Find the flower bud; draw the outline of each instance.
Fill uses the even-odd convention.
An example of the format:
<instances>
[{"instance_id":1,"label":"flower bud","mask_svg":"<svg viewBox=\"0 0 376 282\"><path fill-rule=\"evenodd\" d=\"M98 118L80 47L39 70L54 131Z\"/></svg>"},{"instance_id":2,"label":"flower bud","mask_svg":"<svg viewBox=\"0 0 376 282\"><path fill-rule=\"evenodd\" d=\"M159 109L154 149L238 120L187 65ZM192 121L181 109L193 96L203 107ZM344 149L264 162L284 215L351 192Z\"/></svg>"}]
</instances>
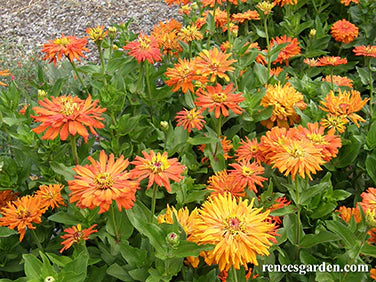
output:
<instances>
[{"instance_id":1,"label":"flower bud","mask_svg":"<svg viewBox=\"0 0 376 282\"><path fill-rule=\"evenodd\" d=\"M44 282L53 282L57 280L52 276L47 276L44 280Z\"/></svg>"},{"instance_id":2,"label":"flower bud","mask_svg":"<svg viewBox=\"0 0 376 282\"><path fill-rule=\"evenodd\" d=\"M109 27L108 30L109 36L111 40L114 40L116 36L117 31L116 27Z\"/></svg>"},{"instance_id":3,"label":"flower bud","mask_svg":"<svg viewBox=\"0 0 376 282\"><path fill-rule=\"evenodd\" d=\"M38 92L38 99L44 99L47 95L48 93L46 91L39 89Z\"/></svg>"},{"instance_id":4,"label":"flower bud","mask_svg":"<svg viewBox=\"0 0 376 282\"><path fill-rule=\"evenodd\" d=\"M166 239L167 243L172 247L174 248L178 246L180 243L180 236L174 232L170 232L167 236Z\"/></svg>"},{"instance_id":5,"label":"flower bud","mask_svg":"<svg viewBox=\"0 0 376 282\"><path fill-rule=\"evenodd\" d=\"M316 29L311 29L309 33L309 38L312 39L315 37L316 33Z\"/></svg>"},{"instance_id":6,"label":"flower bud","mask_svg":"<svg viewBox=\"0 0 376 282\"><path fill-rule=\"evenodd\" d=\"M169 128L169 125L167 121L161 121L160 124L162 130L166 132Z\"/></svg>"}]
</instances>

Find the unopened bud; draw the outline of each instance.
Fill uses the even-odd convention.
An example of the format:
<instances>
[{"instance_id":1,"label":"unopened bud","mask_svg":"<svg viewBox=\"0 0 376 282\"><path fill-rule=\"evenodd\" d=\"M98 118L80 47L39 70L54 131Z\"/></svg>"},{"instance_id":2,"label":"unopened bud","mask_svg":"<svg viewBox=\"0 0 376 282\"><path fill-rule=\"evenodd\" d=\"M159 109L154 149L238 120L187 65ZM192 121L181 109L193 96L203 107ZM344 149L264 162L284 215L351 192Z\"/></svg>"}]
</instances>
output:
<instances>
[{"instance_id":1,"label":"unopened bud","mask_svg":"<svg viewBox=\"0 0 376 282\"><path fill-rule=\"evenodd\" d=\"M108 30L109 36L111 40L114 40L116 36L117 31L116 27L109 27Z\"/></svg>"},{"instance_id":2,"label":"unopened bud","mask_svg":"<svg viewBox=\"0 0 376 282\"><path fill-rule=\"evenodd\" d=\"M54 277L52 276L47 276L44 280L44 282L52 282L56 281Z\"/></svg>"},{"instance_id":3,"label":"unopened bud","mask_svg":"<svg viewBox=\"0 0 376 282\"><path fill-rule=\"evenodd\" d=\"M48 93L46 91L39 89L38 92L38 99L42 99L46 97Z\"/></svg>"},{"instance_id":4,"label":"unopened bud","mask_svg":"<svg viewBox=\"0 0 376 282\"><path fill-rule=\"evenodd\" d=\"M311 29L309 33L309 38L312 39L315 37L316 33L316 29Z\"/></svg>"},{"instance_id":5,"label":"unopened bud","mask_svg":"<svg viewBox=\"0 0 376 282\"><path fill-rule=\"evenodd\" d=\"M166 240L169 245L173 247L177 247L180 243L180 236L174 232L170 232L167 236Z\"/></svg>"},{"instance_id":6,"label":"unopened bud","mask_svg":"<svg viewBox=\"0 0 376 282\"><path fill-rule=\"evenodd\" d=\"M169 125L167 121L161 121L160 124L161 128L163 131L167 131L169 129Z\"/></svg>"}]
</instances>

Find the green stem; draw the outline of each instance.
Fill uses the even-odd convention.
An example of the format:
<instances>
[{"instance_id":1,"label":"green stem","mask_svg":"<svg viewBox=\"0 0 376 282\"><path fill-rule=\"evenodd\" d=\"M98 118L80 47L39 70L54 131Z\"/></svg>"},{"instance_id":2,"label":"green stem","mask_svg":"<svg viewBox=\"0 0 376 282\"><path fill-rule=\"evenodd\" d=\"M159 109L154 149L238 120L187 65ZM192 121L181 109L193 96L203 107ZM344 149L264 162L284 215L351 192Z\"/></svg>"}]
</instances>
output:
<instances>
[{"instance_id":1,"label":"green stem","mask_svg":"<svg viewBox=\"0 0 376 282\"><path fill-rule=\"evenodd\" d=\"M316 0L312 0L312 1L315 11L316 16L318 14L318 10L315 2L316 2Z\"/></svg>"},{"instance_id":2,"label":"green stem","mask_svg":"<svg viewBox=\"0 0 376 282\"><path fill-rule=\"evenodd\" d=\"M34 229L30 229L31 231L31 233L33 237L36 244L40 250L44 253L44 250L36 234Z\"/></svg>"},{"instance_id":3,"label":"green stem","mask_svg":"<svg viewBox=\"0 0 376 282\"><path fill-rule=\"evenodd\" d=\"M139 73L139 77L138 79L136 92L138 92L139 91L141 87L141 83L143 75L143 70L144 62L141 62L140 65Z\"/></svg>"},{"instance_id":4,"label":"green stem","mask_svg":"<svg viewBox=\"0 0 376 282\"><path fill-rule=\"evenodd\" d=\"M371 58L369 58L368 65L369 75L370 91L370 115L372 121L373 115L373 78L371 68Z\"/></svg>"},{"instance_id":5,"label":"green stem","mask_svg":"<svg viewBox=\"0 0 376 282\"><path fill-rule=\"evenodd\" d=\"M102 75L106 74L105 73L105 64L104 60L103 51L101 47L101 45L102 41L100 41L96 44L97 46L99 55L101 63L101 67Z\"/></svg>"},{"instance_id":6,"label":"green stem","mask_svg":"<svg viewBox=\"0 0 376 282\"><path fill-rule=\"evenodd\" d=\"M152 197L151 210L151 215L150 222L153 222L154 215L155 211L156 203L156 197L158 186L155 184L153 184L153 189L152 187L153 191Z\"/></svg>"},{"instance_id":7,"label":"green stem","mask_svg":"<svg viewBox=\"0 0 376 282\"><path fill-rule=\"evenodd\" d=\"M295 202L297 209L297 218L296 222L297 230L297 249L296 256L298 259L299 252L299 248L301 233L300 235L301 224L300 217L301 213L300 208L300 200L299 183L298 178L296 178L294 182L295 182L295 191L296 193L295 198Z\"/></svg>"},{"instance_id":8,"label":"green stem","mask_svg":"<svg viewBox=\"0 0 376 282\"><path fill-rule=\"evenodd\" d=\"M226 1L226 5L227 21L227 27L228 41L230 45L232 43L231 39L230 22L230 2L228 0Z\"/></svg>"},{"instance_id":9,"label":"green stem","mask_svg":"<svg viewBox=\"0 0 376 282\"><path fill-rule=\"evenodd\" d=\"M72 153L73 159L75 164L77 165L79 164L79 160L77 151L76 136L71 135L70 137Z\"/></svg>"},{"instance_id":10,"label":"green stem","mask_svg":"<svg viewBox=\"0 0 376 282\"><path fill-rule=\"evenodd\" d=\"M212 32L214 33L215 27L215 17L217 5L217 1L215 1L213 9L213 18L211 26L209 32L209 34L207 42L207 50L211 49L210 48L210 44Z\"/></svg>"},{"instance_id":11,"label":"green stem","mask_svg":"<svg viewBox=\"0 0 376 282\"><path fill-rule=\"evenodd\" d=\"M238 282L238 278L237 275L236 270L233 266L232 270L232 274L233 278L232 276L233 280L232 278L233 282Z\"/></svg>"},{"instance_id":12,"label":"green stem","mask_svg":"<svg viewBox=\"0 0 376 282\"><path fill-rule=\"evenodd\" d=\"M217 120L218 121L217 128L217 133L219 139L221 135L222 121L222 117L221 114Z\"/></svg>"},{"instance_id":13,"label":"green stem","mask_svg":"<svg viewBox=\"0 0 376 282\"><path fill-rule=\"evenodd\" d=\"M265 16L264 21L264 28L266 37L267 51L267 61L268 77L268 81L270 77L271 64L270 59L270 45L268 31L267 16Z\"/></svg>"},{"instance_id":14,"label":"green stem","mask_svg":"<svg viewBox=\"0 0 376 282\"><path fill-rule=\"evenodd\" d=\"M153 121L153 109L152 102L153 104L153 99L151 91L151 87L149 73L149 66L147 63L145 66L145 71L146 83L148 99L149 99L148 103L150 116L151 121Z\"/></svg>"},{"instance_id":15,"label":"green stem","mask_svg":"<svg viewBox=\"0 0 376 282\"><path fill-rule=\"evenodd\" d=\"M333 66L330 67L331 72L330 76L331 80L331 89L334 93L334 89L333 74Z\"/></svg>"},{"instance_id":16,"label":"green stem","mask_svg":"<svg viewBox=\"0 0 376 282\"><path fill-rule=\"evenodd\" d=\"M82 79L74 62L69 60L72 66L73 70L74 70L76 75L80 82L83 88L87 94L88 95L90 94L87 89Z\"/></svg>"},{"instance_id":17,"label":"green stem","mask_svg":"<svg viewBox=\"0 0 376 282\"><path fill-rule=\"evenodd\" d=\"M114 232L116 241L119 242L120 238L119 240L119 233L116 222L115 217L115 206L113 203L110 208L111 219L113 224Z\"/></svg>"}]
</instances>

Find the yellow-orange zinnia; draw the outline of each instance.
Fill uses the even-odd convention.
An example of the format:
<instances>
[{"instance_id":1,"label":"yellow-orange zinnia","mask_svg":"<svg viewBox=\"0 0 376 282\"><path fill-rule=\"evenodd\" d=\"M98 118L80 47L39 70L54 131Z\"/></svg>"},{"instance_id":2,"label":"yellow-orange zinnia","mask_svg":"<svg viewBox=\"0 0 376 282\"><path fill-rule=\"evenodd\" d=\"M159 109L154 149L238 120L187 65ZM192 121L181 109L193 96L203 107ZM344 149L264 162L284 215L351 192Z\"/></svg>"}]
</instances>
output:
<instances>
[{"instance_id":1,"label":"yellow-orange zinnia","mask_svg":"<svg viewBox=\"0 0 376 282\"><path fill-rule=\"evenodd\" d=\"M192 240L198 244L211 244L215 245L213 250L206 252L205 257L205 261L208 265L217 264L220 271L227 271L232 267L239 270L241 265L248 270L248 263L258 266L256 255L269 255L269 249L272 244L270 241L273 237L270 233L273 229L274 225L267 222L269 212L261 212L262 208L253 208L253 202L249 203L248 200L232 197L230 193L226 193L223 195L212 196L202 204L195 222L192 232Z\"/></svg>"},{"instance_id":2,"label":"yellow-orange zinnia","mask_svg":"<svg viewBox=\"0 0 376 282\"><path fill-rule=\"evenodd\" d=\"M65 96L55 97L51 96L51 101L47 98L38 101L40 107L32 107L36 115L30 115L37 122L41 122L41 124L32 130L39 135L47 129L42 139L53 140L60 134L60 139L65 140L68 138L69 134L75 136L77 133L83 137L86 143L88 140L89 134L85 126L89 127L91 134L98 135L93 128L102 128L105 126L99 121L105 119L100 115L107 110L97 105L99 100L92 101L91 95L85 100L69 95Z\"/></svg>"},{"instance_id":3,"label":"yellow-orange zinnia","mask_svg":"<svg viewBox=\"0 0 376 282\"><path fill-rule=\"evenodd\" d=\"M63 185L59 184L50 184L48 185L42 185L38 187L40 188L36 191L35 196L40 198L41 200L41 205L42 205L47 208L51 207L53 210L55 207L59 207L59 205L61 205L65 206L64 200L62 196L61 195L61 191L64 187Z\"/></svg>"},{"instance_id":4,"label":"yellow-orange zinnia","mask_svg":"<svg viewBox=\"0 0 376 282\"><path fill-rule=\"evenodd\" d=\"M70 199L70 203L77 202L77 207L93 209L96 207L100 207L99 213L106 212L110 207L113 201L115 201L120 212L123 209L130 209L134 204L136 191L139 189L139 183L130 179L130 174L126 169L129 164L128 159L124 159L122 155L115 161L114 155L112 154L108 157L104 151L102 150L99 157L99 161L95 161L91 156L87 157L91 164L82 166L78 165L72 169L77 175L74 176L75 180L68 181L69 188L71 192L69 195Z\"/></svg>"},{"instance_id":5,"label":"yellow-orange zinnia","mask_svg":"<svg viewBox=\"0 0 376 282\"><path fill-rule=\"evenodd\" d=\"M336 22L332 25L330 30L333 37L336 41L348 44L358 37L359 30L355 25L348 21L344 19L343 19Z\"/></svg>"}]
</instances>

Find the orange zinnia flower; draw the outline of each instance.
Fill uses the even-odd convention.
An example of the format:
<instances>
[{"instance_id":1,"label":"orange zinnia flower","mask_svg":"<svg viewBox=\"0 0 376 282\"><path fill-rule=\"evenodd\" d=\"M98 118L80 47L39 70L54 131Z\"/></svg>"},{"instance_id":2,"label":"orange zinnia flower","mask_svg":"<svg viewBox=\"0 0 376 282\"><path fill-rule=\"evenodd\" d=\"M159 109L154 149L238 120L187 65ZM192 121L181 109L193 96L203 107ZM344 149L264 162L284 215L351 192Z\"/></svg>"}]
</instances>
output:
<instances>
[{"instance_id":1,"label":"orange zinnia flower","mask_svg":"<svg viewBox=\"0 0 376 282\"><path fill-rule=\"evenodd\" d=\"M371 244L376 245L376 228L370 228L368 232L367 232L370 236L371 237L367 240L369 244ZM376 270L375 273L375 278L374 278L376 281Z\"/></svg>"},{"instance_id":2,"label":"orange zinnia flower","mask_svg":"<svg viewBox=\"0 0 376 282\"><path fill-rule=\"evenodd\" d=\"M338 89L338 96L335 96L334 92L332 91L326 96L324 101L319 102L324 106L319 106L320 109L333 115L345 117L351 119L355 123L358 128L359 126L358 121L365 122L363 118L355 113L361 110L364 106L369 100L369 98L362 100L361 96L359 91L353 90L349 91Z\"/></svg>"},{"instance_id":3,"label":"orange zinnia flower","mask_svg":"<svg viewBox=\"0 0 376 282\"><path fill-rule=\"evenodd\" d=\"M264 157L264 161L269 165L271 165L270 158L270 156L273 156L280 146L284 144L286 139L289 138L289 133L286 128L274 127L271 130L267 131L265 135L261 136L261 140L259 145L259 149L261 153Z\"/></svg>"},{"instance_id":4,"label":"orange zinnia flower","mask_svg":"<svg viewBox=\"0 0 376 282\"><path fill-rule=\"evenodd\" d=\"M366 192L361 193L362 201L360 204L365 212L368 210L375 211L376 211L376 188L369 187Z\"/></svg>"},{"instance_id":5,"label":"orange zinnia flower","mask_svg":"<svg viewBox=\"0 0 376 282\"><path fill-rule=\"evenodd\" d=\"M347 224L351 219L353 217L356 223L362 222L361 221L361 216L358 204L355 208L349 208L344 206L340 206L338 210L334 211L339 213L338 214Z\"/></svg>"},{"instance_id":6,"label":"orange zinnia flower","mask_svg":"<svg viewBox=\"0 0 376 282\"><path fill-rule=\"evenodd\" d=\"M60 184L50 184L47 186L48 185L43 185L39 186L39 190L36 191L35 196L40 198L41 200L41 205L47 208L51 207L53 210L55 207L59 207L59 204L65 206L64 200L61 195L61 190L62 190L64 186Z\"/></svg>"},{"instance_id":7,"label":"orange zinnia flower","mask_svg":"<svg viewBox=\"0 0 376 282\"><path fill-rule=\"evenodd\" d=\"M332 75L328 75L324 78L322 78L322 81L325 81L329 83L334 82L332 83L338 86L343 86L351 88L353 87L353 80L350 79L345 76L345 77L340 76L336 75L330 76Z\"/></svg>"},{"instance_id":8,"label":"orange zinnia flower","mask_svg":"<svg viewBox=\"0 0 376 282\"><path fill-rule=\"evenodd\" d=\"M344 6L349 6L351 2L357 4L359 4L359 0L340 0L340 3L346 5Z\"/></svg>"},{"instance_id":9,"label":"orange zinnia flower","mask_svg":"<svg viewBox=\"0 0 376 282\"><path fill-rule=\"evenodd\" d=\"M102 150L99 157L99 161L95 161L90 155L88 159L92 164L82 166L78 165L73 168L74 172L78 175L74 176L75 180L68 181L69 188L71 192L69 195L70 199L70 203L77 202L77 207L93 209L96 207L100 207L99 214L108 211L113 201L115 201L118 207L118 210L129 209L134 205L136 191L139 189L139 182L131 180L130 173L126 169L129 164L128 159L124 159L122 155L115 161L113 153L108 157L104 151Z\"/></svg>"},{"instance_id":10,"label":"orange zinnia flower","mask_svg":"<svg viewBox=\"0 0 376 282\"><path fill-rule=\"evenodd\" d=\"M345 125L350 122L349 121L345 116L339 116L332 114L327 114L326 117L321 120L320 123L323 127L331 129L335 129L338 133L342 133L346 130L346 126Z\"/></svg>"},{"instance_id":11,"label":"orange zinnia flower","mask_svg":"<svg viewBox=\"0 0 376 282\"><path fill-rule=\"evenodd\" d=\"M240 186L245 186L247 185L249 189L254 191L256 193L258 192L256 186L256 184L261 187L263 187L262 181L263 182L268 179L267 178L260 176L264 173L264 169L262 166L255 162L251 163L244 161L240 161L239 163L234 163L229 165L234 168L234 170L230 170L230 176L234 176L237 181L238 181Z\"/></svg>"},{"instance_id":12,"label":"orange zinnia flower","mask_svg":"<svg viewBox=\"0 0 376 282\"><path fill-rule=\"evenodd\" d=\"M301 50L297 38L292 38L285 35L281 37L277 37L271 41L271 45L280 45L285 43L289 43L289 44L281 49L276 60L272 63L283 63L284 60L287 66L288 64L288 59L295 56L299 55Z\"/></svg>"},{"instance_id":13,"label":"orange zinnia flower","mask_svg":"<svg viewBox=\"0 0 376 282\"><path fill-rule=\"evenodd\" d=\"M185 109L182 111L178 112L175 118L177 121L177 126L184 126L184 129L188 129L188 132L191 132L192 128L196 128L197 130L201 130L206 122L206 121L202 119L205 118L201 115L202 111L195 108L190 110Z\"/></svg>"},{"instance_id":14,"label":"orange zinnia flower","mask_svg":"<svg viewBox=\"0 0 376 282\"><path fill-rule=\"evenodd\" d=\"M53 140L60 134L60 140L66 140L70 134L74 136L78 134L83 137L85 142L87 142L89 134L85 126L89 127L91 134L98 135L93 128L102 128L105 126L99 121L105 119L101 117L102 113L106 111L106 108L97 107L98 100L93 101L90 95L85 101L77 97L65 96L55 97L51 96L51 100L46 99L37 101L41 107L32 107L37 116L30 115L37 122L42 122L39 126L33 129L35 133L39 134L47 129L42 139Z\"/></svg>"},{"instance_id":15,"label":"orange zinnia flower","mask_svg":"<svg viewBox=\"0 0 376 282\"><path fill-rule=\"evenodd\" d=\"M318 66L318 59L310 58L312 59L308 58L306 58L302 61L306 64L311 67L315 67Z\"/></svg>"},{"instance_id":16,"label":"orange zinnia flower","mask_svg":"<svg viewBox=\"0 0 376 282\"><path fill-rule=\"evenodd\" d=\"M2 70L4 71L0 71L0 76L9 76L13 75L8 71L10 70ZM6 84L0 81L0 86L8 86L8 84Z\"/></svg>"},{"instance_id":17,"label":"orange zinnia flower","mask_svg":"<svg viewBox=\"0 0 376 282\"><path fill-rule=\"evenodd\" d=\"M229 174L226 170L222 170L222 171L217 172L216 171L214 176L209 177L208 182L207 190L211 190L211 195L223 194L227 192L231 194L232 196L237 197L244 197L245 195L245 191L246 184L241 184L238 180L236 176Z\"/></svg>"},{"instance_id":18,"label":"orange zinnia flower","mask_svg":"<svg viewBox=\"0 0 376 282\"><path fill-rule=\"evenodd\" d=\"M282 197L275 199L273 204L269 207L266 209L269 210L271 212L282 208L290 205L291 201L288 201L285 197ZM280 216L270 216L271 220L274 224L278 226L282 224L282 221Z\"/></svg>"},{"instance_id":19,"label":"orange zinnia flower","mask_svg":"<svg viewBox=\"0 0 376 282\"><path fill-rule=\"evenodd\" d=\"M87 43L87 37L82 38L78 38L75 36L67 36L61 35L63 36L54 40L49 40L49 43L45 44L42 49L42 52L46 53L42 60L49 60L49 63L53 62L55 66L57 61L61 60L63 55L67 57L72 63L75 58L80 62L80 57L85 58L87 57L83 54L84 50L86 52L90 51L85 46Z\"/></svg>"},{"instance_id":20,"label":"orange zinnia flower","mask_svg":"<svg viewBox=\"0 0 376 282\"><path fill-rule=\"evenodd\" d=\"M154 62L163 60L162 59L160 49L159 49L157 41L152 37L150 37L141 33L138 37L138 41L132 41L122 48L129 51L128 54L136 59L139 63L145 61L146 59L149 63L154 64Z\"/></svg>"},{"instance_id":21,"label":"orange zinnia flower","mask_svg":"<svg viewBox=\"0 0 376 282\"><path fill-rule=\"evenodd\" d=\"M192 1L190 0L165 0L165 3L169 5L170 6L174 4L179 5L186 5Z\"/></svg>"},{"instance_id":22,"label":"orange zinnia flower","mask_svg":"<svg viewBox=\"0 0 376 282\"><path fill-rule=\"evenodd\" d=\"M236 159L238 162L243 160L249 163L252 159L258 163L260 163L264 161L264 157L262 153L259 149L259 144L256 138L251 139L250 141L248 137L245 137L245 140L241 140L240 144L242 144L237 148L236 153L236 155L237 159Z\"/></svg>"},{"instance_id":23,"label":"orange zinnia flower","mask_svg":"<svg viewBox=\"0 0 376 282\"><path fill-rule=\"evenodd\" d=\"M278 168L278 170L286 176L290 174L294 181L297 173L304 179L306 175L312 181L311 173L315 173L323 169L321 167L325 162L322 157L321 150L315 146L310 140L306 139L298 140L290 138L286 138L284 141L284 144L277 148L273 155L270 156L270 162L273 166L273 168Z\"/></svg>"},{"instance_id":24,"label":"orange zinnia flower","mask_svg":"<svg viewBox=\"0 0 376 282\"><path fill-rule=\"evenodd\" d=\"M207 78L203 76L196 73L196 67L195 60L187 60L185 57L183 60L179 57L178 63L174 65L174 68L167 68L167 71L165 73L166 77L170 80L165 81L167 85L173 87L172 91L175 92L181 89L185 95L189 89L193 94L194 90L194 81L196 81L203 84L207 82Z\"/></svg>"},{"instance_id":25,"label":"orange zinnia flower","mask_svg":"<svg viewBox=\"0 0 376 282\"><path fill-rule=\"evenodd\" d=\"M185 167L178 162L177 158L168 159L168 155L167 152L159 153L156 154L154 151L150 150L150 154L144 151L142 151L144 158L136 156L135 160L131 162L136 167L130 172L131 178L135 179L139 182L143 179L148 178L148 184L147 189L149 189L154 183L159 186L164 186L168 192L171 192L170 179L174 181L179 182L185 177L180 174L185 171Z\"/></svg>"},{"instance_id":26,"label":"orange zinnia flower","mask_svg":"<svg viewBox=\"0 0 376 282\"><path fill-rule=\"evenodd\" d=\"M282 7L285 5L296 5L298 2L298 0L274 0L274 3Z\"/></svg>"},{"instance_id":27,"label":"orange zinnia flower","mask_svg":"<svg viewBox=\"0 0 376 282\"><path fill-rule=\"evenodd\" d=\"M41 217L46 210L43 206L39 197L34 197L27 195L16 200L8 202L6 207L3 207L0 212L2 216L0 219L0 226L6 226L11 229L15 229L17 226L17 230L20 235L20 242L22 241L26 232L27 228L31 229L35 229L37 228L31 224L34 223L38 224L42 222Z\"/></svg>"},{"instance_id":28,"label":"orange zinnia flower","mask_svg":"<svg viewBox=\"0 0 376 282\"><path fill-rule=\"evenodd\" d=\"M178 39L183 41L187 43L197 40L199 40L203 39L203 35L202 34L195 25L190 25L192 26L187 26L181 29L179 33L178 34Z\"/></svg>"},{"instance_id":29,"label":"orange zinnia flower","mask_svg":"<svg viewBox=\"0 0 376 282\"><path fill-rule=\"evenodd\" d=\"M267 121L261 121L261 124L265 126L269 129L273 127L275 121L279 127L285 127L287 128L291 125L300 121L300 117L295 111L294 107L304 110L307 106L304 100L304 96L293 88L290 83L286 83L283 87L280 82L276 85L268 85L267 87L265 96L261 100L260 104L266 108L272 105L273 109L272 115Z\"/></svg>"},{"instance_id":30,"label":"orange zinnia flower","mask_svg":"<svg viewBox=\"0 0 376 282\"><path fill-rule=\"evenodd\" d=\"M325 128L321 126L316 122L314 123L307 123L307 128L303 128L300 124L297 129L318 148L320 148L323 159L327 162L336 157L338 152L338 150L342 145L340 136L334 134L335 130L333 129L329 130L325 135Z\"/></svg>"},{"instance_id":31,"label":"orange zinnia flower","mask_svg":"<svg viewBox=\"0 0 376 282\"><path fill-rule=\"evenodd\" d=\"M347 64L347 62L348 62L346 58L342 58L337 56L324 56L320 58L319 58L316 64L316 66L335 66L343 64Z\"/></svg>"},{"instance_id":32,"label":"orange zinnia flower","mask_svg":"<svg viewBox=\"0 0 376 282\"><path fill-rule=\"evenodd\" d=\"M344 19L343 19L336 22L331 26L330 30L333 37L336 41L348 44L358 37L359 30L358 29L355 25Z\"/></svg>"},{"instance_id":33,"label":"orange zinnia flower","mask_svg":"<svg viewBox=\"0 0 376 282\"><path fill-rule=\"evenodd\" d=\"M221 114L226 117L226 116L230 116L228 110L230 110L236 114L240 114L244 111L238 104L245 100L241 92L235 94L234 91L233 84L231 83L224 88L218 82L216 86L207 86L205 91L202 88L198 89L196 93L198 97L195 102L195 105L204 109L208 109L210 113L214 109L215 117L219 118Z\"/></svg>"},{"instance_id":34,"label":"orange zinnia flower","mask_svg":"<svg viewBox=\"0 0 376 282\"><path fill-rule=\"evenodd\" d=\"M371 279L376 280L376 268L372 268L370 271L370 278L373 278Z\"/></svg>"},{"instance_id":35,"label":"orange zinnia flower","mask_svg":"<svg viewBox=\"0 0 376 282\"><path fill-rule=\"evenodd\" d=\"M242 13L232 14L231 16L231 20L237 23L242 23L246 21L247 20L260 20L260 18L258 12L255 10L249 10L247 11Z\"/></svg>"},{"instance_id":36,"label":"orange zinnia flower","mask_svg":"<svg viewBox=\"0 0 376 282\"><path fill-rule=\"evenodd\" d=\"M235 69L230 65L237 61L233 59L229 59L232 54L230 53L222 53L218 48L214 48L209 51L205 50L199 53L199 57L196 60L196 67L197 73L202 75L206 77L211 77L209 81L214 82L217 77L221 78L228 82L231 81L226 73L227 72L231 72Z\"/></svg>"},{"instance_id":37,"label":"orange zinnia flower","mask_svg":"<svg viewBox=\"0 0 376 282\"><path fill-rule=\"evenodd\" d=\"M205 7L210 6L212 9L214 6L216 2L219 5L223 5L221 4L227 1L223 0L201 0L201 2L204 8Z\"/></svg>"},{"instance_id":38,"label":"orange zinnia flower","mask_svg":"<svg viewBox=\"0 0 376 282\"><path fill-rule=\"evenodd\" d=\"M60 250L60 254L61 253L65 250L69 249L74 243L79 243L84 240L88 240L90 235L96 232L98 232L98 230L92 230L98 225L96 224L93 225L87 229L82 229L81 224L77 224L76 226L72 226L71 228L67 228L63 230L68 234L59 237L63 238L61 239L66 239L60 244L65 246Z\"/></svg>"},{"instance_id":39,"label":"orange zinnia flower","mask_svg":"<svg viewBox=\"0 0 376 282\"><path fill-rule=\"evenodd\" d=\"M268 232L273 231L274 225L265 221L268 217L269 212L261 212L261 208L253 208L253 200L250 204L248 201L233 197L229 192L223 195L219 194L208 198L202 205L192 230L192 240L199 245L206 244L211 244L215 245L215 249L205 252L204 258L207 265L218 264L219 271L227 271L232 267L239 270L242 265L247 271L249 263L258 266L256 255L269 256L268 248L273 244L269 240L274 237Z\"/></svg>"},{"instance_id":40,"label":"orange zinnia flower","mask_svg":"<svg viewBox=\"0 0 376 282\"><path fill-rule=\"evenodd\" d=\"M363 46L355 46L353 50L356 56L359 56L374 57L375 59L376 55L376 46L372 46L368 45L367 46L361 45Z\"/></svg>"},{"instance_id":41,"label":"orange zinnia flower","mask_svg":"<svg viewBox=\"0 0 376 282\"><path fill-rule=\"evenodd\" d=\"M164 54L171 56L177 56L180 51L181 53L182 48L178 40L178 34L182 27L182 23L181 23L174 19L170 19L165 22L160 22L154 26L151 36L155 39L158 44L158 47L162 49Z\"/></svg>"},{"instance_id":42,"label":"orange zinnia flower","mask_svg":"<svg viewBox=\"0 0 376 282\"><path fill-rule=\"evenodd\" d=\"M1 209L1 208L6 206L8 202L16 200L18 197L18 193L11 190L2 190L4 191L0 191L0 211Z\"/></svg>"}]
</instances>

